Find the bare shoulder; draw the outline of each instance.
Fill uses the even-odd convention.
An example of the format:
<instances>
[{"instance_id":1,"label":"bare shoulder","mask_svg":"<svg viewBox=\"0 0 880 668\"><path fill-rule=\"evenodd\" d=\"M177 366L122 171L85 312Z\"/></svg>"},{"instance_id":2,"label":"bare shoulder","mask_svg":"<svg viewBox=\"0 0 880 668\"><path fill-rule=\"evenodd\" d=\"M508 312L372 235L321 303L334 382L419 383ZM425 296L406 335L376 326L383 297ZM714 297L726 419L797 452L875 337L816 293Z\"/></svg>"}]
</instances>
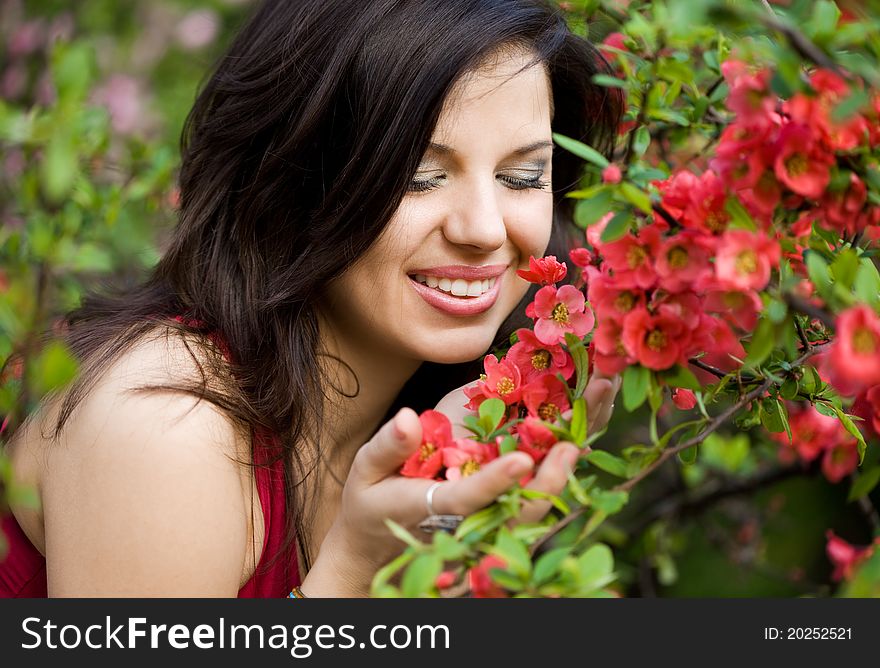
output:
<instances>
[{"instance_id":1,"label":"bare shoulder","mask_svg":"<svg viewBox=\"0 0 880 668\"><path fill-rule=\"evenodd\" d=\"M242 477L249 446L237 427L213 404L184 393L164 391L139 392L134 389L143 385L176 385L200 380L198 356L203 355L196 340L186 342L157 330L124 353L103 373L71 415L57 443L47 444L43 452L45 465L40 481L49 591L51 596L235 596L240 585L249 536L250 503ZM43 434L51 426L59 405L55 400L33 423Z\"/></svg>"}]
</instances>

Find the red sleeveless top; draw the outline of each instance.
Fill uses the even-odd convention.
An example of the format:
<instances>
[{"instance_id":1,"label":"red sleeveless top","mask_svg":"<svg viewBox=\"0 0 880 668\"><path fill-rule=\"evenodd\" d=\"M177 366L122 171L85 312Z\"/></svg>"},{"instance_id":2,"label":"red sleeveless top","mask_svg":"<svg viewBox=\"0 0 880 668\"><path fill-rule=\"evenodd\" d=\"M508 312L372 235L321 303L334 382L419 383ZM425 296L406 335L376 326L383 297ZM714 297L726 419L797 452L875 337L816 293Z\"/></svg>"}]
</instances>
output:
<instances>
[{"instance_id":1,"label":"red sleeveless top","mask_svg":"<svg viewBox=\"0 0 880 668\"><path fill-rule=\"evenodd\" d=\"M254 430L252 434L255 463L254 474L263 515L264 535L262 555L253 575L238 592L237 598L283 598L301 582L294 549L290 548L282 556L278 556L283 544L287 526L283 463L281 458L270 464L266 464L277 440L275 436L262 430ZM0 560L0 598L47 598L46 558L31 544L12 514L2 516L0 543L0 553L5 541L6 553ZM219 336L213 334L212 339L228 357L228 351Z\"/></svg>"}]
</instances>

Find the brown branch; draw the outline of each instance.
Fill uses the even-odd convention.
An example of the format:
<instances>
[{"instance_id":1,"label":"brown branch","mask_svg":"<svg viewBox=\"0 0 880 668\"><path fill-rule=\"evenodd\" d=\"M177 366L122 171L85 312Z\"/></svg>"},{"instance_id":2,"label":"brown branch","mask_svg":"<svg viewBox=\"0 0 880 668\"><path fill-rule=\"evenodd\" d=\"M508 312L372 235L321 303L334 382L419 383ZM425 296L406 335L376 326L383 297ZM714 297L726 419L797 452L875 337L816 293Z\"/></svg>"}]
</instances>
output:
<instances>
[{"instance_id":1,"label":"brown branch","mask_svg":"<svg viewBox=\"0 0 880 668\"><path fill-rule=\"evenodd\" d=\"M712 433L718 430L729 418L746 405L760 396L776 383L771 378L767 378L756 388L746 394L730 407L711 420L705 429L695 436L670 448L665 449L657 459L631 479L614 487L611 491L624 491L628 492L638 483L656 470L674 455L686 449L701 443ZM534 556L542 546L566 527L586 512L589 506L584 506L574 510L555 524L529 548L530 555ZM825 350L831 344L821 344L813 347L791 363L791 367L795 368L801 365L812 356Z\"/></svg>"},{"instance_id":2,"label":"brown branch","mask_svg":"<svg viewBox=\"0 0 880 668\"><path fill-rule=\"evenodd\" d=\"M829 329L833 331L835 328L835 324L833 315L827 311L796 295L789 293L785 293L783 298L787 305L794 310L809 316L820 321Z\"/></svg>"}]
</instances>

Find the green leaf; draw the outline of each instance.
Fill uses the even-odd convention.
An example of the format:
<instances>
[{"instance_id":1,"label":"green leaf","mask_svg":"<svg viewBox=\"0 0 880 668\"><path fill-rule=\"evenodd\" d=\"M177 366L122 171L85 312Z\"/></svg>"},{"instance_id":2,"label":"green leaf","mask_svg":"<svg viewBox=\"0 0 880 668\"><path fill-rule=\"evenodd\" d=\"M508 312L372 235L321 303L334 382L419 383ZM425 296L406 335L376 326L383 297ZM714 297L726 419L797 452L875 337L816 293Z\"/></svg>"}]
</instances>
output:
<instances>
[{"instance_id":1,"label":"green leaf","mask_svg":"<svg viewBox=\"0 0 880 668\"><path fill-rule=\"evenodd\" d=\"M602 470L621 478L628 478L628 463L621 459L604 450L593 450L584 457L587 461Z\"/></svg>"},{"instance_id":2,"label":"green leaf","mask_svg":"<svg viewBox=\"0 0 880 668\"><path fill-rule=\"evenodd\" d=\"M445 560L451 561L460 559L465 556L468 550L465 546L458 542L454 537L443 531L433 533L433 543L436 554Z\"/></svg>"},{"instance_id":3,"label":"green leaf","mask_svg":"<svg viewBox=\"0 0 880 668\"><path fill-rule=\"evenodd\" d=\"M826 294L831 286L831 277L827 263L821 255L814 251L809 250L804 253L805 257L805 262L809 278L820 294Z\"/></svg>"},{"instance_id":4,"label":"green leaf","mask_svg":"<svg viewBox=\"0 0 880 668\"><path fill-rule=\"evenodd\" d=\"M607 87L614 87L626 90L629 88L628 82L606 74L596 74L592 76L592 82L600 86Z\"/></svg>"},{"instance_id":5,"label":"green leaf","mask_svg":"<svg viewBox=\"0 0 880 668\"><path fill-rule=\"evenodd\" d=\"M521 496L526 499L537 499L549 501L552 505L565 515L570 514L570 507L559 496L538 490L525 488L520 491Z\"/></svg>"},{"instance_id":6,"label":"green leaf","mask_svg":"<svg viewBox=\"0 0 880 668\"><path fill-rule=\"evenodd\" d=\"M507 569L524 579L529 578L531 571L532 564L527 550L523 543L515 538L506 527L502 527L498 532L495 545L491 551L506 561Z\"/></svg>"},{"instance_id":7,"label":"green leaf","mask_svg":"<svg viewBox=\"0 0 880 668\"><path fill-rule=\"evenodd\" d=\"M780 401L771 397L769 397L762 400L761 405L761 421L764 427L771 433L777 433L785 430L782 414L782 407Z\"/></svg>"},{"instance_id":8,"label":"green leaf","mask_svg":"<svg viewBox=\"0 0 880 668\"><path fill-rule=\"evenodd\" d=\"M614 514L618 512L625 506L628 501L628 492L624 491L613 491L609 490L595 489L590 494L591 503L597 509L608 515Z\"/></svg>"},{"instance_id":9,"label":"green leaf","mask_svg":"<svg viewBox=\"0 0 880 668\"><path fill-rule=\"evenodd\" d=\"M56 340L48 343L35 359L32 371L35 385L39 394L42 395L64 387L73 380L77 373L79 365L75 358L63 342Z\"/></svg>"},{"instance_id":10,"label":"green leaf","mask_svg":"<svg viewBox=\"0 0 880 668\"><path fill-rule=\"evenodd\" d=\"M624 182L619 185L619 192L628 202L646 214L652 214L652 207L650 199L647 193L631 183Z\"/></svg>"},{"instance_id":11,"label":"green leaf","mask_svg":"<svg viewBox=\"0 0 880 668\"><path fill-rule=\"evenodd\" d=\"M589 198L578 201L575 207L574 214L575 223L582 228L586 228L596 223L611 210L612 200L612 190L605 188Z\"/></svg>"},{"instance_id":12,"label":"green leaf","mask_svg":"<svg viewBox=\"0 0 880 668\"><path fill-rule=\"evenodd\" d=\"M681 365L677 365L661 374L664 381L669 387L683 388L697 391L701 389L701 385L695 375L687 368Z\"/></svg>"},{"instance_id":13,"label":"green leaf","mask_svg":"<svg viewBox=\"0 0 880 668\"><path fill-rule=\"evenodd\" d=\"M844 287L848 290L852 288L856 277L860 267L860 258L854 249L850 248L846 248L837 255L830 267L830 272L836 282Z\"/></svg>"},{"instance_id":14,"label":"green leaf","mask_svg":"<svg viewBox=\"0 0 880 668\"><path fill-rule=\"evenodd\" d=\"M483 401L480 405L478 411L480 418L480 423L486 432L491 432L500 424L505 415L506 409L506 405L501 399L495 398L490 398Z\"/></svg>"},{"instance_id":15,"label":"green leaf","mask_svg":"<svg viewBox=\"0 0 880 668\"><path fill-rule=\"evenodd\" d=\"M586 401L583 396L579 396L573 403L570 431L574 440L574 444L580 447L586 439L588 430L588 423L587 416Z\"/></svg>"},{"instance_id":16,"label":"green leaf","mask_svg":"<svg viewBox=\"0 0 880 668\"><path fill-rule=\"evenodd\" d=\"M374 594L386 586L389 580L416 556L414 552L408 551L400 555L377 571L371 584L372 590Z\"/></svg>"},{"instance_id":17,"label":"green leaf","mask_svg":"<svg viewBox=\"0 0 880 668\"><path fill-rule=\"evenodd\" d=\"M558 572L560 566L565 558L570 554L571 547L561 547L549 551L541 555L535 563L532 578L532 584L538 586L552 579Z\"/></svg>"},{"instance_id":18,"label":"green leaf","mask_svg":"<svg viewBox=\"0 0 880 668\"><path fill-rule=\"evenodd\" d=\"M574 392L574 397L582 397L588 382L589 372L589 359L586 347L580 338L570 333L566 333L565 338L566 346L573 359L575 365L576 381Z\"/></svg>"},{"instance_id":19,"label":"green leaf","mask_svg":"<svg viewBox=\"0 0 880 668\"><path fill-rule=\"evenodd\" d=\"M756 329L749 344L749 350L745 362L747 366L757 367L760 364L768 357L773 350L776 344L776 333L774 324L768 319L761 319L758 324Z\"/></svg>"},{"instance_id":20,"label":"green leaf","mask_svg":"<svg viewBox=\"0 0 880 668\"><path fill-rule=\"evenodd\" d=\"M510 452L514 452L517 448L517 443L516 439L509 435L506 435L502 440L499 446L499 452L501 456Z\"/></svg>"},{"instance_id":21,"label":"green leaf","mask_svg":"<svg viewBox=\"0 0 880 668\"><path fill-rule=\"evenodd\" d=\"M784 321L787 315L788 309L786 302L776 299L771 299L766 308L767 318L775 324L778 324Z\"/></svg>"},{"instance_id":22,"label":"green leaf","mask_svg":"<svg viewBox=\"0 0 880 668\"><path fill-rule=\"evenodd\" d=\"M880 465L875 465L865 470L857 477L853 483L848 496L848 503L866 496L875 488L880 480Z\"/></svg>"},{"instance_id":23,"label":"green leaf","mask_svg":"<svg viewBox=\"0 0 880 668\"><path fill-rule=\"evenodd\" d=\"M610 164L607 158L594 149L579 141L565 136L558 133L553 133L552 136L554 140L560 147L589 162L603 169Z\"/></svg>"},{"instance_id":24,"label":"green leaf","mask_svg":"<svg viewBox=\"0 0 880 668\"><path fill-rule=\"evenodd\" d=\"M616 213L608 223L602 232L600 238L603 243L609 243L617 240L621 238L629 231L633 216L630 208Z\"/></svg>"},{"instance_id":25,"label":"green leaf","mask_svg":"<svg viewBox=\"0 0 880 668\"><path fill-rule=\"evenodd\" d=\"M627 411L631 412L638 408L646 399L650 384L650 370L639 365L631 366L626 368L623 375L622 390L621 388L624 405Z\"/></svg>"},{"instance_id":26,"label":"green leaf","mask_svg":"<svg viewBox=\"0 0 880 668\"><path fill-rule=\"evenodd\" d=\"M416 538L404 527L390 519L386 518L384 521L386 525L395 537L416 550L421 551L424 549L424 544Z\"/></svg>"},{"instance_id":27,"label":"green leaf","mask_svg":"<svg viewBox=\"0 0 880 668\"><path fill-rule=\"evenodd\" d=\"M583 588L588 589L600 588L613 580L614 561L612 552L608 546L600 543L592 546L577 558L577 562L580 584Z\"/></svg>"},{"instance_id":28,"label":"green leaf","mask_svg":"<svg viewBox=\"0 0 880 668\"><path fill-rule=\"evenodd\" d=\"M880 275L872 259L867 257L861 258L854 282L853 289L856 297L861 301L876 307L880 301Z\"/></svg>"},{"instance_id":29,"label":"green leaf","mask_svg":"<svg viewBox=\"0 0 880 668\"><path fill-rule=\"evenodd\" d=\"M433 588L437 577L441 572L443 564L439 556L431 553L425 553L417 556L408 566L401 581L401 590L403 597L414 598L422 596Z\"/></svg>"},{"instance_id":30,"label":"green leaf","mask_svg":"<svg viewBox=\"0 0 880 668\"><path fill-rule=\"evenodd\" d=\"M864 459L866 448L864 437L860 431L853 422L852 417L836 406L832 406L836 415L849 434L856 438L858 445L859 463L860 467Z\"/></svg>"},{"instance_id":31,"label":"green leaf","mask_svg":"<svg viewBox=\"0 0 880 668\"><path fill-rule=\"evenodd\" d=\"M738 197L731 195L725 199L725 209L731 216L731 220L730 227L734 229L744 229L750 231L754 231L758 228L751 216L741 202Z\"/></svg>"},{"instance_id":32,"label":"green leaf","mask_svg":"<svg viewBox=\"0 0 880 668\"><path fill-rule=\"evenodd\" d=\"M651 142L651 136L647 126L641 126L634 132L636 132L633 143L633 150L636 156L640 156L644 155Z\"/></svg>"},{"instance_id":33,"label":"green leaf","mask_svg":"<svg viewBox=\"0 0 880 668\"><path fill-rule=\"evenodd\" d=\"M60 202L66 197L73 185L78 173L78 159L73 141L73 137L65 132L58 130L50 139L46 147L41 167L42 184L46 197L52 202Z\"/></svg>"}]
</instances>

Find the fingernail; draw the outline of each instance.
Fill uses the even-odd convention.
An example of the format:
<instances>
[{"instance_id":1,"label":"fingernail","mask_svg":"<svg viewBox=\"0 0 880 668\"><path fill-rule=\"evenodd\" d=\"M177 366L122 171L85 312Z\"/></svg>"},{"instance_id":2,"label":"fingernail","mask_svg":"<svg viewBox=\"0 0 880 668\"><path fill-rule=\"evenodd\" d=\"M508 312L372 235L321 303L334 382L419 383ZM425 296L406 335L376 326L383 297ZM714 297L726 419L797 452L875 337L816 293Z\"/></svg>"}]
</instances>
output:
<instances>
[{"instance_id":1,"label":"fingernail","mask_svg":"<svg viewBox=\"0 0 880 668\"><path fill-rule=\"evenodd\" d=\"M518 477L528 472L532 468L532 464L530 460L528 461L520 457L513 457L506 465L507 474L513 477Z\"/></svg>"},{"instance_id":2,"label":"fingernail","mask_svg":"<svg viewBox=\"0 0 880 668\"><path fill-rule=\"evenodd\" d=\"M400 417L402 409L395 416L393 419L393 428L394 436L399 440L403 440L405 437L405 433L400 425Z\"/></svg>"}]
</instances>

